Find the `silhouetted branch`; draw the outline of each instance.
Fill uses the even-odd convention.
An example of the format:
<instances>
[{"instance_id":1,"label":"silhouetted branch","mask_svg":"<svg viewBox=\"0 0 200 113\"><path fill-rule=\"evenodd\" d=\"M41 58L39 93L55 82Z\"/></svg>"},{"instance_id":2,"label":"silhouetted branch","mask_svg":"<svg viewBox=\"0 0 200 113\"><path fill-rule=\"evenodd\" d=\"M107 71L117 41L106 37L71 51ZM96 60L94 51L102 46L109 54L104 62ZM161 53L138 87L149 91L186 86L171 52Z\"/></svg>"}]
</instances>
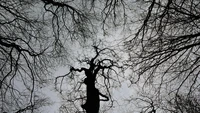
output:
<instances>
[{"instance_id":1,"label":"silhouetted branch","mask_svg":"<svg viewBox=\"0 0 200 113\"><path fill-rule=\"evenodd\" d=\"M163 1L159 0L149 0L145 1L137 1L145 4L143 16L140 18L141 26L137 28L137 32L129 37L125 43L126 50L129 52L129 57L127 65L132 67L133 73L138 76L130 76L131 82L134 83L140 83L140 80L144 81L143 88L147 87L154 88L152 91L157 97L152 101L162 101L160 102L167 100L162 96L172 99L169 101L173 102L178 95L182 94L183 89L188 96L190 96L200 92L196 90L199 88L198 78L199 74L199 64L198 62L200 58L199 53L200 37L199 26L198 28L200 18L199 11L200 5L198 0L186 1L188 0L180 0L176 1L172 0ZM162 103L157 107L163 106L167 106L170 104ZM169 109L173 111L173 108L169 108L165 109L159 108L165 111L170 110Z\"/></svg>"},{"instance_id":2,"label":"silhouetted branch","mask_svg":"<svg viewBox=\"0 0 200 113\"><path fill-rule=\"evenodd\" d=\"M103 58L99 56L104 55L105 55L106 51L110 51L107 54L114 52L113 50L110 52L111 49L106 48L102 49L97 48L99 47L94 46L94 50L95 54L91 59L84 60L80 60L83 64L85 61L88 66L89 64L89 67L87 68L83 67L79 68L70 67L70 72L62 76L60 76L56 77L56 80L55 85L59 84L57 83L58 79L61 78L60 87L60 91L62 91L61 87L63 83L63 80L66 76L67 78L65 79L71 79L69 80L75 81L75 75L77 73L84 72L84 82L82 82L80 83L79 88L82 93L82 90L81 85L84 83L86 86L86 92L87 97L86 102L82 107L84 109L89 113L91 109L88 108L88 106L95 106L98 108L94 108L94 110L98 110L99 108L96 106L100 106L99 105L98 103L101 101L109 101L109 97L111 99L111 103L112 105L113 101L111 97L110 90L111 86L110 81L115 82L116 82L115 78L111 76L113 76L110 72L114 71L114 74L116 74L116 76L119 76L115 69L114 68L118 69L116 68L122 69L122 67L118 65L118 62L109 58ZM101 81L96 80L100 77L105 80L102 81L103 85L103 87L101 87L106 89L105 92L110 96L107 96L103 94L96 88L95 84L96 84ZM100 99L99 95L100 96L101 96L105 99ZM114 56L113 59L117 58L118 57ZM75 91L79 92L77 89ZM76 75L77 78L79 76L77 75ZM74 99L77 100L77 99L78 98Z\"/></svg>"}]
</instances>

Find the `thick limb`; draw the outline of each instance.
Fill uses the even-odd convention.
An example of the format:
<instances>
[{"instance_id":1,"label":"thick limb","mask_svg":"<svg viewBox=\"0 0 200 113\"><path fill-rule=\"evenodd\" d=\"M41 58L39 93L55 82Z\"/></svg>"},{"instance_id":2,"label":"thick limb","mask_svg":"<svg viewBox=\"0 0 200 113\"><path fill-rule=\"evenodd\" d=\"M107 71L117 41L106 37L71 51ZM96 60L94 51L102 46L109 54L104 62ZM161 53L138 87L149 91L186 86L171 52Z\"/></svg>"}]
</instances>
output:
<instances>
[{"instance_id":1,"label":"thick limb","mask_svg":"<svg viewBox=\"0 0 200 113\"><path fill-rule=\"evenodd\" d=\"M104 99L100 99L100 101L109 101L109 98L105 95L100 92L99 91L99 95L102 97L104 97Z\"/></svg>"}]
</instances>

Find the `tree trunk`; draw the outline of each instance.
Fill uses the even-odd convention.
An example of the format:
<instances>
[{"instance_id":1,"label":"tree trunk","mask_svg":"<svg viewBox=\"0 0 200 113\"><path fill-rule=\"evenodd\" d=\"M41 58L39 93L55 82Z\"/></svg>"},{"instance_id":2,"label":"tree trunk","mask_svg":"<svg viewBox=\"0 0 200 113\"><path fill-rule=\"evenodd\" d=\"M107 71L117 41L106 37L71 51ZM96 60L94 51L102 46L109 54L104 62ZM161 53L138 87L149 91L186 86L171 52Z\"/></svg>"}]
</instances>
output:
<instances>
[{"instance_id":1,"label":"tree trunk","mask_svg":"<svg viewBox=\"0 0 200 113\"><path fill-rule=\"evenodd\" d=\"M84 82L86 85L87 95L87 99L85 104L81 106L83 107L82 108L86 110L86 113L99 113L100 102L99 91L96 87L95 89L95 77L96 79L95 75L91 74L93 73L88 74L88 73L86 74L87 78L85 78Z\"/></svg>"}]
</instances>

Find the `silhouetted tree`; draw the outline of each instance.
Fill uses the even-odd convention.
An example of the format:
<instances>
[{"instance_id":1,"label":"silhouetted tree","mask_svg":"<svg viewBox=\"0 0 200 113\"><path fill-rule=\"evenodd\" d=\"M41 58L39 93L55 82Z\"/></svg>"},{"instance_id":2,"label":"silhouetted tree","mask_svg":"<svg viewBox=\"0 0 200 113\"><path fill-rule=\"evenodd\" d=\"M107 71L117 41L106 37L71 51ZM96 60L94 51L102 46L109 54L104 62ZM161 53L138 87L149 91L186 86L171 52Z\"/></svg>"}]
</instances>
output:
<instances>
[{"instance_id":1,"label":"silhouetted tree","mask_svg":"<svg viewBox=\"0 0 200 113\"><path fill-rule=\"evenodd\" d=\"M97 31L98 26L95 24L101 24L104 31L110 22L116 23L121 22L116 17L121 9L119 7L120 4L124 5L124 0L108 0L104 1L90 0L79 0L75 1L63 0L15 0L1 0L0 5L0 76L0 102L0 112L15 112L22 111L24 112L29 110L33 113L35 106L39 100L35 98L37 91L47 83L50 74L49 69L54 67L60 63L67 62L69 55L68 51L70 48L70 43L74 41L82 45L90 38L93 38ZM109 60L104 60L99 63L109 62ZM107 69L99 69L103 71Z\"/></svg>"},{"instance_id":2,"label":"silhouetted tree","mask_svg":"<svg viewBox=\"0 0 200 113\"><path fill-rule=\"evenodd\" d=\"M67 102L71 102L74 106L79 106L81 100L85 98L77 96L82 94L86 91L86 102L80 106L85 110L86 110L86 113L99 113L100 101L108 101L110 97L111 101L111 106L109 107L112 107L113 100L112 100L110 92L111 88L120 85L120 78L124 76L120 75L120 70L122 73L123 69L119 64L118 60L119 58L115 52L111 49L107 48L101 49L96 46L94 46L95 54L95 56L91 58L87 58L84 60L79 61L82 63L86 63L87 65L83 67L79 68L70 67L70 72L65 75L61 76L57 76L55 84L56 86L60 85L60 88L57 89L61 92L62 95L62 85L64 84L63 79L67 79L66 83L67 82L74 84L74 83L77 85L72 86L72 88L70 89L74 90L70 92L66 90L63 94L67 100ZM84 76L77 75L74 73L81 73L79 72L84 72ZM81 111L79 107L75 107L73 108L78 108L73 111ZM83 82L86 86L86 89L82 86ZM69 106L66 106L65 109L70 109ZM100 96L104 98L100 100ZM75 102L79 102L78 104ZM101 93L104 92L105 94Z\"/></svg>"},{"instance_id":3,"label":"silhouetted tree","mask_svg":"<svg viewBox=\"0 0 200 113\"><path fill-rule=\"evenodd\" d=\"M138 76L132 76L131 82L144 81L144 87L149 86L150 90L154 90L154 96L158 97L155 101L162 101L159 105L161 106L165 104L166 99L174 102L178 95L182 94L187 95L184 100L188 100L190 96L197 93L198 95L199 84L200 78L199 80L200 70L199 66L200 52L200 30L199 26L200 16L200 1L196 0L142 0L144 1L137 1L142 3L143 6L141 6L144 11L141 15L140 19L141 25L137 30L133 37L132 34L125 43L126 50L129 52L129 57L128 64Z\"/></svg>"},{"instance_id":4,"label":"silhouetted tree","mask_svg":"<svg viewBox=\"0 0 200 113\"><path fill-rule=\"evenodd\" d=\"M24 112L28 111L33 112L33 110L38 108L40 104L44 103L47 100L38 98L39 94L35 94L37 91L39 85L41 88L46 81L44 78L48 73L47 68L49 66L48 61L50 59L45 56L49 54L44 53L48 48L48 44L51 39L47 41L49 39L46 34L44 28L44 23L36 16L30 14L31 9L36 3L36 1L22 1L2 0L0 4L0 74L0 112Z\"/></svg>"},{"instance_id":5,"label":"silhouetted tree","mask_svg":"<svg viewBox=\"0 0 200 113\"><path fill-rule=\"evenodd\" d=\"M66 42L74 41L81 42L84 46L84 42L94 34L95 30L91 23L89 19L89 13L84 12L84 5L72 5L82 3L82 1L66 1L44 0L14 0L1 0L0 5L0 74L0 112L24 112L28 111L32 112L39 107L41 100L45 100L37 97L40 95L36 92L45 85L50 78L50 73L49 69L53 68L64 61L67 62L68 56L69 56L68 49Z\"/></svg>"}]
</instances>

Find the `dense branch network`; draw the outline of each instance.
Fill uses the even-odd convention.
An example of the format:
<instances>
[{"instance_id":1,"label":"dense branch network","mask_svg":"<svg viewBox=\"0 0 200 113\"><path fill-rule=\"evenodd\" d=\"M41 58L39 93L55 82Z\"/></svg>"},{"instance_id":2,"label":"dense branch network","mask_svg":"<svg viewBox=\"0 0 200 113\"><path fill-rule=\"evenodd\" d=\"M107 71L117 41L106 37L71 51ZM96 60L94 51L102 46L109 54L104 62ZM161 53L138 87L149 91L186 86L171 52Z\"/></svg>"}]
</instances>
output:
<instances>
[{"instance_id":1,"label":"dense branch network","mask_svg":"<svg viewBox=\"0 0 200 113\"><path fill-rule=\"evenodd\" d=\"M3 0L0 4L0 38L0 90L0 112L28 112L28 111L32 112L36 112L39 107L41 107L39 103L47 104L46 98L38 98L37 90L38 86L43 87L46 82L46 75L49 74L47 67L51 64L49 60L46 56L47 55L46 51L51 52L48 43L47 39L52 40L44 33L45 23L37 17L34 16L35 12L33 10L31 15L29 13L36 3L33 1L19 1ZM43 102L39 101L43 99Z\"/></svg>"},{"instance_id":2,"label":"dense branch network","mask_svg":"<svg viewBox=\"0 0 200 113\"><path fill-rule=\"evenodd\" d=\"M103 59L97 58L100 57L101 53L107 50L109 50L109 52L115 52L112 50L107 48L103 49L100 49L95 46L94 47L95 53L96 55L92 58L89 60L87 60L83 61L85 62L90 66L87 68L83 67L78 69L79 68L70 67L70 72L67 74L62 76L58 76L56 79L55 85L59 84L58 83L58 80L61 79L61 85L60 83L61 87L63 83L63 79L68 76L73 76L73 72L84 72L85 77L83 82L86 86L86 90L87 94L86 103L82 105L82 108L86 110L87 113L99 113L100 101L108 101L111 96L109 91L109 87L107 83L105 83L105 81L109 81L108 82L113 79L112 76L114 75L110 74L106 74L106 70L109 71L114 71L116 67L116 69L120 69L123 68L119 66L118 62L108 58ZM101 93L97 87L96 89L96 84L101 81L97 81L97 77L100 78L100 77L104 79L103 82L104 86L107 90L109 94L109 97ZM105 99L100 99L100 96L104 98ZM67 79L69 79L68 77Z\"/></svg>"},{"instance_id":3,"label":"dense branch network","mask_svg":"<svg viewBox=\"0 0 200 113\"><path fill-rule=\"evenodd\" d=\"M84 41L92 36L93 32L95 32L93 28L91 30L90 26L93 26L89 18L84 11L84 10L79 7L74 6L71 4L74 4L74 1L69 1L65 2L52 0L41 0L44 4L44 8L52 17L51 19L52 23L52 27L54 35L57 39L59 41L55 42L59 45L61 41L60 40L60 35L62 35L62 31L63 31L68 35L67 37L65 36L66 39L62 39L62 40L66 40L68 37L72 39L71 40L78 40ZM79 3L78 0L77 3Z\"/></svg>"},{"instance_id":4,"label":"dense branch network","mask_svg":"<svg viewBox=\"0 0 200 113\"><path fill-rule=\"evenodd\" d=\"M169 95L172 103L176 103L179 94L187 95L188 99L195 96L198 98L199 93L198 93L197 89L199 89L199 73L200 73L199 69L200 52L199 48L200 40L200 34L199 23L200 17L199 13L200 3L198 0L169 0L165 1L159 0L146 0L148 1L143 1L145 8L146 13L141 18L141 25L136 32L133 37L129 38L125 44L126 49L129 53L129 66L133 67L133 71L139 76L135 77L131 77L131 82L134 83L140 80L145 80L144 84L148 86L153 86L158 98L156 99L162 98L164 91ZM168 90L164 90L163 87L167 87Z\"/></svg>"}]
</instances>

